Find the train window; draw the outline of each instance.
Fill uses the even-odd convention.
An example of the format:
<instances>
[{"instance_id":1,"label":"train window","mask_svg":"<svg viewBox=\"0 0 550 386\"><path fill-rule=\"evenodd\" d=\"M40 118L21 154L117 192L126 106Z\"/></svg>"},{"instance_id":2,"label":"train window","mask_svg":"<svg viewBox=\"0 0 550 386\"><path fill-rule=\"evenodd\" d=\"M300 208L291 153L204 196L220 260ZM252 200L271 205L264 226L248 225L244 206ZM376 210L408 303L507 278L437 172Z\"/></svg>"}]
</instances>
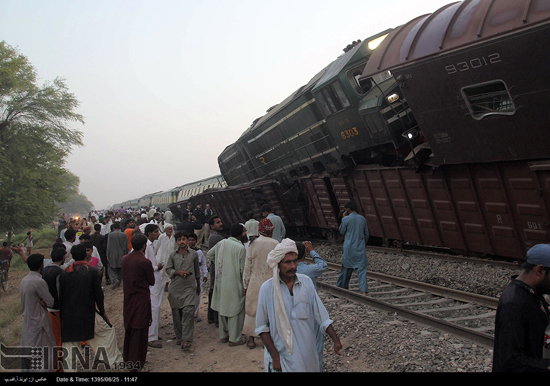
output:
<instances>
[{"instance_id":1,"label":"train window","mask_svg":"<svg viewBox=\"0 0 550 386\"><path fill-rule=\"evenodd\" d=\"M321 106L321 107L327 116L333 114L346 108L350 106L350 103L342 88L338 82L334 82L316 94L315 98Z\"/></svg>"},{"instance_id":2,"label":"train window","mask_svg":"<svg viewBox=\"0 0 550 386\"><path fill-rule=\"evenodd\" d=\"M363 95L372 87L372 83L369 77L367 84L359 80L362 75L365 66L365 62L360 65L352 68L347 71L346 74L349 83L356 93L358 95Z\"/></svg>"},{"instance_id":3,"label":"train window","mask_svg":"<svg viewBox=\"0 0 550 386\"><path fill-rule=\"evenodd\" d=\"M503 81L499 80L492 81L466 87L461 90L469 110L473 118L479 120L492 115L511 115L515 114L516 108L512 98L506 85Z\"/></svg>"},{"instance_id":4,"label":"train window","mask_svg":"<svg viewBox=\"0 0 550 386\"><path fill-rule=\"evenodd\" d=\"M315 97L316 101L318 101L322 109L326 116L330 115L331 114L331 110L329 108L327 103L320 93L318 93Z\"/></svg>"},{"instance_id":5,"label":"train window","mask_svg":"<svg viewBox=\"0 0 550 386\"><path fill-rule=\"evenodd\" d=\"M341 86L338 82L334 82L332 86L337 95L339 100L344 108L346 108L350 106L350 104Z\"/></svg>"}]
</instances>

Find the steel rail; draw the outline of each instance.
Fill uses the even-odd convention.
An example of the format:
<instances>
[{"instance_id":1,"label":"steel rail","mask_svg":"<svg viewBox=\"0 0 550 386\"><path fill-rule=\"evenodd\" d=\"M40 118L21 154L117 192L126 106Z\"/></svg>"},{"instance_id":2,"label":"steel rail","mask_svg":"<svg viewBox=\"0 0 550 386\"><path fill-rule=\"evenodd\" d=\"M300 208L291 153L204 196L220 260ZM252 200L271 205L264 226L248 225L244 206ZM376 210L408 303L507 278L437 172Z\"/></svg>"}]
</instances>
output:
<instances>
[{"instance_id":1,"label":"steel rail","mask_svg":"<svg viewBox=\"0 0 550 386\"><path fill-rule=\"evenodd\" d=\"M402 317L452 334L475 342L482 346L489 348L493 348L494 340L493 336L479 331L453 324L441 319L413 311L400 306L396 306L368 296L364 296L359 293L347 290L325 283L318 281L317 286L326 292L334 296L344 298L353 302L366 305L378 309L397 314Z\"/></svg>"},{"instance_id":2,"label":"steel rail","mask_svg":"<svg viewBox=\"0 0 550 386\"><path fill-rule=\"evenodd\" d=\"M498 304L498 300L499 299L487 296L439 286L411 280L404 278L388 275L376 272L369 271L366 275L370 278L410 288L440 296L454 299L459 301L478 304L492 309L496 309ZM333 263L327 263L327 266L331 269L336 271L340 269L340 265Z\"/></svg>"},{"instance_id":3,"label":"steel rail","mask_svg":"<svg viewBox=\"0 0 550 386\"><path fill-rule=\"evenodd\" d=\"M402 317L452 334L475 342L482 346L489 348L493 348L494 340L493 336L482 331L461 326L450 322L446 320L428 315L423 312L412 311L401 305L396 305L386 302L382 299L375 298L376 293L372 293L365 296L357 292L344 289L325 282L320 277L317 281L318 287L331 295L349 300L353 302L366 305L378 309L394 313ZM450 298L463 302L470 303L475 303L488 308L495 309L498 302L498 299L437 286L374 272L369 272L367 277L399 286L433 294L441 297ZM340 265L333 263L328 263L329 269L338 271Z\"/></svg>"}]
</instances>

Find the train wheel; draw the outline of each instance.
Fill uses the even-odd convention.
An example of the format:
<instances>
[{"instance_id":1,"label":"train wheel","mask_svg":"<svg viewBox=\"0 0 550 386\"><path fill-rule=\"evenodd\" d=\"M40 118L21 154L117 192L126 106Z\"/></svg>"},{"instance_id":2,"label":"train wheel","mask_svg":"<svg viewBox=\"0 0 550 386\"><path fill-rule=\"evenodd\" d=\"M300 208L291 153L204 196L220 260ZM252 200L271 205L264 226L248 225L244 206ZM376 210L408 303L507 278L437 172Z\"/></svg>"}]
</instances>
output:
<instances>
[{"instance_id":1,"label":"train wheel","mask_svg":"<svg viewBox=\"0 0 550 386\"><path fill-rule=\"evenodd\" d=\"M398 252L402 252L403 248L403 242L398 240L394 240L392 244L392 247Z\"/></svg>"}]
</instances>

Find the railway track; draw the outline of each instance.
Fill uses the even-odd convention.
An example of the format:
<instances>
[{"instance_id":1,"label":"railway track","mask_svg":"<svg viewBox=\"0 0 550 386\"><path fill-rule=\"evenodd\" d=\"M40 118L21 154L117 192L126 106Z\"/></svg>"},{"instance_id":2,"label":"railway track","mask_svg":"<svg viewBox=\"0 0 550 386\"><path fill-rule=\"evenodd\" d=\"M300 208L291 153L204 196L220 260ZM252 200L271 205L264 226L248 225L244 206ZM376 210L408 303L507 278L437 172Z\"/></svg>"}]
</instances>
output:
<instances>
[{"instance_id":1,"label":"railway track","mask_svg":"<svg viewBox=\"0 0 550 386\"><path fill-rule=\"evenodd\" d=\"M357 278L353 274L350 284L350 289L346 290L336 286L336 280L341 267L337 264L329 263L327 271L317 279L318 288L334 296L393 313L405 318L476 342L480 345L489 348L493 347L494 320L498 299L418 282L374 272L368 272L369 292L365 297L358 292Z\"/></svg>"}]
</instances>

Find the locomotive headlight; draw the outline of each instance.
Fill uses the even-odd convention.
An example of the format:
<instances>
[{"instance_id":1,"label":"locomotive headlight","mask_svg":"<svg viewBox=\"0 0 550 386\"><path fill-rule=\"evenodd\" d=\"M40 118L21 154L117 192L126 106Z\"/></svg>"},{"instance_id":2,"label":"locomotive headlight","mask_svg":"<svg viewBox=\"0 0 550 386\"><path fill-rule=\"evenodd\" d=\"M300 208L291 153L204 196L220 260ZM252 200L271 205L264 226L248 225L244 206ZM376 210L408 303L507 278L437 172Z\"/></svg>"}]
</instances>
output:
<instances>
[{"instance_id":1,"label":"locomotive headlight","mask_svg":"<svg viewBox=\"0 0 550 386\"><path fill-rule=\"evenodd\" d=\"M399 95L395 93L390 95L387 98L387 99L390 104L397 101L399 99Z\"/></svg>"},{"instance_id":2,"label":"locomotive headlight","mask_svg":"<svg viewBox=\"0 0 550 386\"><path fill-rule=\"evenodd\" d=\"M420 133L415 129L414 128L408 130L403 133L402 132L402 136L410 140L414 139Z\"/></svg>"},{"instance_id":3,"label":"locomotive headlight","mask_svg":"<svg viewBox=\"0 0 550 386\"><path fill-rule=\"evenodd\" d=\"M368 48L371 50L373 50L377 48L380 44L388 35L389 34L387 34L380 37L374 39L368 42Z\"/></svg>"}]
</instances>

